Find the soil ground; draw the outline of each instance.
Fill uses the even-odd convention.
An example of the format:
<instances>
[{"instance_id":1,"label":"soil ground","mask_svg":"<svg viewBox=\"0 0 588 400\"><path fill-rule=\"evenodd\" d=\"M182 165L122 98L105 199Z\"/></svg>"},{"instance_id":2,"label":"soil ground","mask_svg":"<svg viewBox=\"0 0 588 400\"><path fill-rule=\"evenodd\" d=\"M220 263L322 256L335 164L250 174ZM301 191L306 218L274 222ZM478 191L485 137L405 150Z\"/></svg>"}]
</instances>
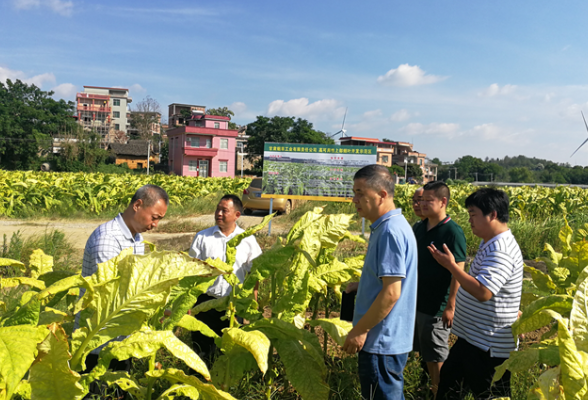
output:
<instances>
[{"instance_id":1,"label":"soil ground","mask_svg":"<svg viewBox=\"0 0 588 400\"><path fill-rule=\"evenodd\" d=\"M53 230L58 230L62 231L73 248L82 252L89 237L96 228L108 220L51 220L47 219L33 220L24 220L6 219L0 221L0 241L5 234L8 240L15 233L19 231L23 238L42 235ZM202 215L192 217L182 218L164 219L157 229L143 234L145 240L159 245L162 249L166 248L165 244L175 243L174 249L178 247L178 243L185 243L188 248L191 240L197 231L215 225L214 215ZM237 222L242 228L246 229L261 222L266 213L259 212L249 216L241 216ZM280 233L287 232L290 227L280 223L280 217L276 217L272 222L272 233ZM170 226L182 224L180 232L174 233L161 233L157 230L175 230ZM261 231L267 233L268 227ZM196 230L190 230L191 226Z\"/></svg>"}]
</instances>

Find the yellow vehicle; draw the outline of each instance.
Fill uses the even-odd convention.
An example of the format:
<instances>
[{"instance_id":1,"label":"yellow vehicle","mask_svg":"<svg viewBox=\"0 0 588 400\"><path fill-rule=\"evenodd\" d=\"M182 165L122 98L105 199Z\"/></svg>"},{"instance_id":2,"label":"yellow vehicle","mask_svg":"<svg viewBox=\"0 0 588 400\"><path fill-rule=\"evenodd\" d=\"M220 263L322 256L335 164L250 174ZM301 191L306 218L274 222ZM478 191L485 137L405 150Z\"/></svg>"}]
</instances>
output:
<instances>
[{"instance_id":1,"label":"yellow vehicle","mask_svg":"<svg viewBox=\"0 0 588 400\"><path fill-rule=\"evenodd\" d=\"M248 188L243 191L242 200L244 210L244 214L249 215L251 214L253 210L265 210L269 211L270 207L270 198L261 198L262 188L262 178L254 178ZM295 200L291 199L279 198L277 199L273 199L273 211L277 211L281 214L288 215L295 206Z\"/></svg>"}]
</instances>

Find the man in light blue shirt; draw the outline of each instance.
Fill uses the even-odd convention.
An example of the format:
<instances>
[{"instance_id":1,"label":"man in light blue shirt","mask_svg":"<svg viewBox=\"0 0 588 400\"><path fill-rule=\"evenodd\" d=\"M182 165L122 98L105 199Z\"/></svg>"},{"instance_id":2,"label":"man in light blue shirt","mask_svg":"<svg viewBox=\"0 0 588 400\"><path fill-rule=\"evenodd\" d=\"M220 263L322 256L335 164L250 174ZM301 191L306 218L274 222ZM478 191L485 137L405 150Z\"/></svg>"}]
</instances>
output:
<instances>
[{"instance_id":1,"label":"man in light blue shirt","mask_svg":"<svg viewBox=\"0 0 588 400\"><path fill-rule=\"evenodd\" d=\"M365 399L403 399L403 372L409 353L412 349L416 308L417 268L417 244L411 227L402 214L401 210L395 208L393 197L394 191L394 181L387 168L379 165L369 165L359 170L354 177L354 196L353 200L359 215L372 222L370 239L358 290L354 313L353 328L348 334L343 350L351 354L359 352L358 366L362 395Z\"/></svg>"}]
</instances>

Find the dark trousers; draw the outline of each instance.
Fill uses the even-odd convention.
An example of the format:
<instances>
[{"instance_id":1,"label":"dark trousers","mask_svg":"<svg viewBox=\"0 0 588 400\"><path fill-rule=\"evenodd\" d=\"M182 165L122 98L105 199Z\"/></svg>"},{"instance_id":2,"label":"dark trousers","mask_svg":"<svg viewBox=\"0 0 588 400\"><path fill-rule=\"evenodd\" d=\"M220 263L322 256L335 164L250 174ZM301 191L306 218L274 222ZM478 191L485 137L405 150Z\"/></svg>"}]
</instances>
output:
<instances>
[{"instance_id":1,"label":"dark trousers","mask_svg":"<svg viewBox=\"0 0 588 400\"><path fill-rule=\"evenodd\" d=\"M222 330L229 327L230 323L228 319L222 321L221 318L226 315L226 311L218 311L214 309L195 315L196 318L204 323L212 329L217 335L222 336ZM202 354L207 361L212 361L216 348L214 339L204 335L199 332L193 331L191 333L194 352ZM209 300L215 299L215 297L203 294L199 296L195 306Z\"/></svg>"},{"instance_id":2,"label":"dark trousers","mask_svg":"<svg viewBox=\"0 0 588 400\"><path fill-rule=\"evenodd\" d=\"M499 397L510 397L510 371L506 372L501 379L491 386L492 379L495 373L495 367L503 363L507 358L490 357L489 351L484 351L469 343L460 337L450 350L449 356L442 366L439 385L436 400L452 399L463 399L469 391L473 392L475 399L487 399Z\"/></svg>"}]
</instances>

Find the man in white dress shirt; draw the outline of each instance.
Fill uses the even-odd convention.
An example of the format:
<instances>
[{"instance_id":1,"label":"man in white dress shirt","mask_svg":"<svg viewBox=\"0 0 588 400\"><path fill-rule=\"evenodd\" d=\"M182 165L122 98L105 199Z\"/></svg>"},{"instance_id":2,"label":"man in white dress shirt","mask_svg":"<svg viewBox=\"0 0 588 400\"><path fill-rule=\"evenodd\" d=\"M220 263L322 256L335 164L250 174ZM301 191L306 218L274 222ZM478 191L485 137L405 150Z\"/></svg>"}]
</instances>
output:
<instances>
[{"instance_id":1,"label":"man in white dress shirt","mask_svg":"<svg viewBox=\"0 0 588 400\"><path fill-rule=\"evenodd\" d=\"M226 245L233 237L245 231L235 223L243 211L242 201L235 195L225 195L218 203L215 213L215 221L216 225L197 233L189 251L189 256L204 260L211 258L226 261ZM236 258L233 268L234 273L242 284L252 265L252 261L262 253L261 249L254 236L249 236L241 241L236 250ZM221 298L231 294L232 286L220 275L206 293L199 296L196 305L215 298ZM197 318L206 324L220 336L222 335L222 329L229 327L229 321L220 319L225 315L225 311L212 310L198 314ZM192 332L192 337L194 348L202 353L208 358L212 357L216 347L213 339L196 332Z\"/></svg>"}]
</instances>

